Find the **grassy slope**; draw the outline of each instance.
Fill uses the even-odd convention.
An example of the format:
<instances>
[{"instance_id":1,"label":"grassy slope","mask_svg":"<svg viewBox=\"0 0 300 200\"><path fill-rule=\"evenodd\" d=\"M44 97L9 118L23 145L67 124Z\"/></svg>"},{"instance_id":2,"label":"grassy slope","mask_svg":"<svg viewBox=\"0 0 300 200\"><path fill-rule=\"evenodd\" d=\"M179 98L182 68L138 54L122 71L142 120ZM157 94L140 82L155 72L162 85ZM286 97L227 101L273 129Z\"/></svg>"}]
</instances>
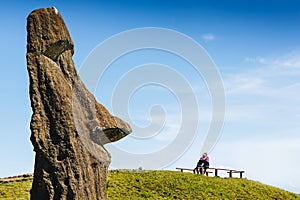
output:
<instances>
[{"instance_id":1,"label":"grassy slope","mask_svg":"<svg viewBox=\"0 0 300 200\"><path fill-rule=\"evenodd\" d=\"M298 195L294 194L269 186L257 182L244 179L238 179L234 178L230 179L226 178L216 178L208 177L186 173L166 171L135 171L110 171L108 177L108 199L190 199L285 199L300 199ZM33 178L27 179L19 182L0 183L0 199L29 199L29 192Z\"/></svg>"},{"instance_id":2,"label":"grassy slope","mask_svg":"<svg viewBox=\"0 0 300 200\"><path fill-rule=\"evenodd\" d=\"M32 177L28 177L21 180L7 183L0 183L0 199L3 200L26 200L30 198L30 192L32 181Z\"/></svg>"},{"instance_id":3,"label":"grassy slope","mask_svg":"<svg viewBox=\"0 0 300 200\"><path fill-rule=\"evenodd\" d=\"M290 193L283 190L253 181L242 179L232 178L230 179L226 178L208 177L186 173L167 171L151 171L147 172L139 171L129 173L125 171L111 171L108 177L108 199L174 199L249 199L300 199L300 197L295 194Z\"/></svg>"}]
</instances>

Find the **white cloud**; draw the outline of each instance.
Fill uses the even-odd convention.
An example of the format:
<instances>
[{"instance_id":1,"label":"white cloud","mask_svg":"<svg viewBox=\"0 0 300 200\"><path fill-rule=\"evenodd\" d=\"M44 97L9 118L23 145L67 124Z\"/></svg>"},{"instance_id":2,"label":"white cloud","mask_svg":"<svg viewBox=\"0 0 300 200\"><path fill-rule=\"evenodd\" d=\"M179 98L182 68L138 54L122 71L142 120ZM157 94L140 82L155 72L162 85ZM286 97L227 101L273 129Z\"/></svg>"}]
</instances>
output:
<instances>
[{"instance_id":1,"label":"white cloud","mask_svg":"<svg viewBox=\"0 0 300 200\"><path fill-rule=\"evenodd\" d=\"M300 52L294 51L283 56L275 58L267 58L259 56L255 58L246 58L246 62L252 62L254 66L242 72L238 73L230 73L224 75L224 80L226 92L227 95L239 95L243 94L252 95L257 95L277 97L292 95L294 96L297 92L298 86L300 83Z\"/></svg>"},{"instance_id":2,"label":"white cloud","mask_svg":"<svg viewBox=\"0 0 300 200\"><path fill-rule=\"evenodd\" d=\"M242 93L258 93L265 89L264 87L264 83L265 81L262 77L256 76L251 76L251 74L230 74L232 75L227 75L227 77L223 80L225 85L226 94L228 95L237 93L241 94Z\"/></svg>"},{"instance_id":3,"label":"white cloud","mask_svg":"<svg viewBox=\"0 0 300 200\"><path fill-rule=\"evenodd\" d=\"M270 131L281 124L285 124L286 128L290 125L296 126L300 113L300 68L298 68L298 63L300 63L300 54L293 52L277 58L268 58L259 57L253 60L249 59L247 60L261 65L258 67L253 67L239 73L224 74L224 81L227 98L227 108L226 121L249 123L251 120L254 125L258 123L262 124L265 123L264 127ZM283 126L279 130L284 131L284 125L280 125ZM274 124L276 121L281 123Z\"/></svg>"},{"instance_id":4,"label":"white cloud","mask_svg":"<svg viewBox=\"0 0 300 200\"><path fill-rule=\"evenodd\" d=\"M295 68L300 69L300 52L298 51L293 51L295 52L290 52L290 53L282 57L272 60L272 62L274 65L283 67L288 68Z\"/></svg>"},{"instance_id":5,"label":"white cloud","mask_svg":"<svg viewBox=\"0 0 300 200\"><path fill-rule=\"evenodd\" d=\"M267 65L269 69L271 68L274 70L299 70L300 68L300 51L293 51L279 57L266 57L258 56L253 58L251 57L246 57L245 60L247 62L255 64L259 64L263 66L265 68Z\"/></svg>"},{"instance_id":6,"label":"white cloud","mask_svg":"<svg viewBox=\"0 0 300 200\"><path fill-rule=\"evenodd\" d=\"M202 39L203 39L207 42L212 41L216 38L215 37L213 34L209 33L202 35Z\"/></svg>"},{"instance_id":7,"label":"white cloud","mask_svg":"<svg viewBox=\"0 0 300 200\"><path fill-rule=\"evenodd\" d=\"M245 60L247 62L255 63L259 63L263 64L266 63L266 58L258 56L258 57L253 58L249 57L246 57Z\"/></svg>"}]
</instances>

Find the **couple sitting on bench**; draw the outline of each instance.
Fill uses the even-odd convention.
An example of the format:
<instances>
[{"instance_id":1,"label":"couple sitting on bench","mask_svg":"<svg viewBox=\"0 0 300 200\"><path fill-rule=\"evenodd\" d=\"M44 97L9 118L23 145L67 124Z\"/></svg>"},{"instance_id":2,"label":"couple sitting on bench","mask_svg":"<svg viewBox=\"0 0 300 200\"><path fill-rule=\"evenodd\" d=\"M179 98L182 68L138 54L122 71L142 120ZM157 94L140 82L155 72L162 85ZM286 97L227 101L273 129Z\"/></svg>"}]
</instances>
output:
<instances>
[{"instance_id":1,"label":"couple sitting on bench","mask_svg":"<svg viewBox=\"0 0 300 200\"><path fill-rule=\"evenodd\" d=\"M205 152L199 160L195 169L193 170L197 172L198 175L199 173L199 167L200 169L200 174L205 174L207 169L209 168L209 158L207 152Z\"/></svg>"}]
</instances>

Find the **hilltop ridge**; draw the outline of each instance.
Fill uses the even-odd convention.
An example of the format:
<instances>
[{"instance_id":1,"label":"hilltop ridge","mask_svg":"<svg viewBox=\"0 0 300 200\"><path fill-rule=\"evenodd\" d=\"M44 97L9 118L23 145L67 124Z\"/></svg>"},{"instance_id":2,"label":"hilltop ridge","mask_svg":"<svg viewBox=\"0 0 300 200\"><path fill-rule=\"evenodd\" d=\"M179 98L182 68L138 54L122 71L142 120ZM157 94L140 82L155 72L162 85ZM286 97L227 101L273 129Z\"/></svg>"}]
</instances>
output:
<instances>
[{"instance_id":1,"label":"hilltop ridge","mask_svg":"<svg viewBox=\"0 0 300 200\"><path fill-rule=\"evenodd\" d=\"M107 187L107 198L110 199L263 199L261 200L272 199L284 200L289 199L300 199L298 195L287 191L251 180L235 178L230 178L208 177L199 175L195 175L191 173L184 173L172 171L156 171L134 170L112 170L108 172ZM6 183L0 183L0 199L29 199L29 192L32 182L32 178L26 177L22 180Z\"/></svg>"}]
</instances>

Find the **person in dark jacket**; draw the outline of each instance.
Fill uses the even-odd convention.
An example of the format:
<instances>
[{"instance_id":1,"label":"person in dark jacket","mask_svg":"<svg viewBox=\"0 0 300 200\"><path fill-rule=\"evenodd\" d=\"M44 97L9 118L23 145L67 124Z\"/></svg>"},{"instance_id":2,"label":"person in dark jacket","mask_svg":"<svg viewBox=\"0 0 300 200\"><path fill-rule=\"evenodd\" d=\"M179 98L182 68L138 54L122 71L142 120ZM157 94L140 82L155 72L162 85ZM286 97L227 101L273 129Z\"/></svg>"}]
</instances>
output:
<instances>
[{"instance_id":1,"label":"person in dark jacket","mask_svg":"<svg viewBox=\"0 0 300 200\"><path fill-rule=\"evenodd\" d=\"M195 169L194 169L197 173L198 175L199 173L199 167L200 169L200 174L205 174L207 169L209 168L209 158L207 152L205 152L200 158Z\"/></svg>"}]
</instances>

